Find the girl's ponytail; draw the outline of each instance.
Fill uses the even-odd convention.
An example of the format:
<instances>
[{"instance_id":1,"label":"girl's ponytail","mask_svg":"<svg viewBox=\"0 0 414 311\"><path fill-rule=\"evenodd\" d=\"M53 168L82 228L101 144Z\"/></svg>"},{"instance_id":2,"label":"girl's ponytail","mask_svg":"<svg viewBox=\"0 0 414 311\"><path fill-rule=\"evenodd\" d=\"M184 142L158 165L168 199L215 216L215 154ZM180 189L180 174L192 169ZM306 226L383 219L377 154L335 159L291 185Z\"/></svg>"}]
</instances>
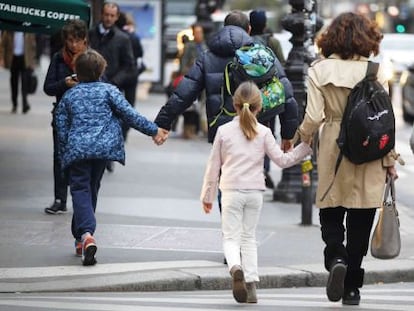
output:
<instances>
[{"instance_id":1,"label":"girl's ponytail","mask_svg":"<svg viewBox=\"0 0 414 311\"><path fill-rule=\"evenodd\" d=\"M250 81L247 81L240 84L236 90L233 97L233 104L235 108L239 115L240 121L240 126L244 134L248 140L254 139L258 133L257 130L257 123L256 114L261 110L262 106L262 102L261 93L256 84Z\"/></svg>"}]
</instances>

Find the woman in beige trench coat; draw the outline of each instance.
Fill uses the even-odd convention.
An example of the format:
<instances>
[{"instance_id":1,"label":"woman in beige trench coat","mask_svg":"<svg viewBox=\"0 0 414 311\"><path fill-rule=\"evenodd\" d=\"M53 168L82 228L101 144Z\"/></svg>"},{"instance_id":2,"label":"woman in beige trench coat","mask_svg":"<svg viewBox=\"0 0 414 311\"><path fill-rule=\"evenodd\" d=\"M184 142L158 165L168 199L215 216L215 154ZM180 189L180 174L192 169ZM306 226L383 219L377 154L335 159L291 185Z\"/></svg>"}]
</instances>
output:
<instances>
[{"instance_id":1,"label":"woman in beige trench coat","mask_svg":"<svg viewBox=\"0 0 414 311\"><path fill-rule=\"evenodd\" d=\"M342 117L350 90L365 76L369 56L378 54L382 35L374 22L360 15L352 13L343 13L337 17L323 34L316 40L323 58L314 62L308 71L308 94L306 111L303 122L297 130L302 141L309 141L316 131L319 131L318 164L318 185L315 205L320 208L320 219L322 238L326 245L324 250L325 268L330 272L326 289L329 300L334 301L342 300L343 304L358 305L360 300L359 288L363 285L364 271L361 267L362 261L368 250L370 233L377 208L381 206L383 192L387 173L397 178L394 166L395 158L394 150L381 159L358 165L351 163L344 156L335 177L335 166L339 151L336 142L339 132ZM388 89L386 80L380 66L377 79ZM344 246L345 232L346 230L346 243ZM332 188L327 191L332 182Z\"/></svg>"}]
</instances>

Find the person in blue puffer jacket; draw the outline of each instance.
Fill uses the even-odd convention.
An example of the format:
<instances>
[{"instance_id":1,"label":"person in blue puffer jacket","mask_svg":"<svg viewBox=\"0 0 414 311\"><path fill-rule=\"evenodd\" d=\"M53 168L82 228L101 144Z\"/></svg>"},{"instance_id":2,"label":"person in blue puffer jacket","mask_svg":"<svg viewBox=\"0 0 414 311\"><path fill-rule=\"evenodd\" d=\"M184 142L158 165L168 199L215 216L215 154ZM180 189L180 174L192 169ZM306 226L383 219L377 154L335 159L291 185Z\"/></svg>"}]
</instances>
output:
<instances>
[{"instance_id":1,"label":"person in blue puffer jacket","mask_svg":"<svg viewBox=\"0 0 414 311\"><path fill-rule=\"evenodd\" d=\"M97 52L91 49L79 55L75 62L75 70L79 84L68 90L64 95L56 108L55 117L59 146L58 150L63 169L67 169L69 173L69 182L74 214L72 226L72 233L75 239L75 245L81 243L81 253L83 266L93 265L97 262L95 256L97 249L96 242L93 236L96 228L96 222L95 213L99 188L106 165L108 161L117 161L125 165L124 139L122 134L121 121L126 123L131 127L153 138L155 142L161 140L168 134L163 130L133 109L116 86L99 81L106 65L105 59Z\"/></svg>"}]
</instances>

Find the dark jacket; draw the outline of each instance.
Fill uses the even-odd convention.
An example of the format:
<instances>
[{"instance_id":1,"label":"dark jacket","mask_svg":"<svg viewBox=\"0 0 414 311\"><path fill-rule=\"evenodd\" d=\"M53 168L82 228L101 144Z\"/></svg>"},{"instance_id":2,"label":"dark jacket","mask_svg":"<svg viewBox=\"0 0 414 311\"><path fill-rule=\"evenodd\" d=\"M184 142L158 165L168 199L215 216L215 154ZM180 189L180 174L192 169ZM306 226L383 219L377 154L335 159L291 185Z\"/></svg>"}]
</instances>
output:
<instances>
[{"instance_id":1,"label":"dark jacket","mask_svg":"<svg viewBox=\"0 0 414 311\"><path fill-rule=\"evenodd\" d=\"M199 55L195 63L188 73L181 82L176 90L161 109L154 121L162 128L170 130L173 120L186 110L197 99L201 92L205 89L206 93L206 109L207 119L209 124L219 115L222 104L223 73L226 65L234 56L236 50L242 46L252 44L253 40L242 28L235 26L225 26L219 31L209 40L208 45L209 49ZM281 127L281 135L283 139L292 139L298 124L298 113L297 104L293 96L293 90L289 81L286 77L283 69L279 63L280 81L284 84L286 96L285 111L280 115ZM214 126L208 128L208 141L213 142L218 126L219 126L229 121L233 118L223 113L217 119ZM226 97L226 100L231 101L231 97ZM226 103L227 108L230 103Z\"/></svg>"},{"instance_id":2,"label":"dark jacket","mask_svg":"<svg viewBox=\"0 0 414 311\"><path fill-rule=\"evenodd\" d=\"M59 155L63 169L76 161L90 159L101 159L115 161L125 164L125 158L124 141L120 121L125 123L146 135L152 136L157 134L158 126L137 112L126 100L118 88L107 83L99 82L91 82L89 83L80 83L69 90L65 93L56 109L56 124L59 142Z\"/></svg>"},{"instance_id":3,"label":"dark jacket","mask_svg":"<svg viewBox=\"0 0 414 311\"><path fill-rule=\"evenodd\" d=\"M115 26L110 29L108 34L104 35L100 34L99 29L99 25L98 25L89 32L90 47L98 51L104 57L107 62L107 67L104 74L103 80L107 81L119 87L132 79L136 79L138 72L133 54L131 42L128 35Z\"/></svg>"},{"instance_id":4,"label":"dark jacket","mask_svg":"<svg viewBox=\"0 0 414 311\"><path fill-rule=\"evenodd\" d=\"M264 45L269 47L275 54L282 66L284 66L286 61L283 52L281 45L278 39L272 36L274 35L267 33L262 33L264 34L260 34L252 35L252 37L255 42L260 43Z\"/></svg>"},{"instance_id":5,"label":"dark jacket","mask_svg":"<svg viewBox=\"0 0 414 311\"><path fill-rule=\"evenodd\" d=\"M69 88L66 84L65 79L68 76L74 73L65 63L63 57L61 50L53 55L46 75L43 88L45 93L50 96L56 96L56 102L54 102L54 106L59 102L63 95Z\"/></svg>"}]
</instances>

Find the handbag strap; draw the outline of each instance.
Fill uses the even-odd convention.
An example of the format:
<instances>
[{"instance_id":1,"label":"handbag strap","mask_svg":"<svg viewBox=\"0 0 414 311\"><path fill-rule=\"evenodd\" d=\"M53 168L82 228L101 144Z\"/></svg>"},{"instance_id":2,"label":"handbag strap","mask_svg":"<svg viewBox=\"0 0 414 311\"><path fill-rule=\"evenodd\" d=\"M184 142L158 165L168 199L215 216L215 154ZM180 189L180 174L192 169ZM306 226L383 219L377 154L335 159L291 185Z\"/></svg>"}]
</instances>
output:
<instances>
[{"instance_id":1,"label":"handbag strap","mask_svg":"<svg viewBox=\"0 0 414 311\"><path fill-rule=\"evenodd\" d=\"M395 187L394 178L387 176L387 180L386 187L384 193L384 201L386 201L391 194L391 196L392 202L395 203Z\"/></svg>"}]
</instances>

